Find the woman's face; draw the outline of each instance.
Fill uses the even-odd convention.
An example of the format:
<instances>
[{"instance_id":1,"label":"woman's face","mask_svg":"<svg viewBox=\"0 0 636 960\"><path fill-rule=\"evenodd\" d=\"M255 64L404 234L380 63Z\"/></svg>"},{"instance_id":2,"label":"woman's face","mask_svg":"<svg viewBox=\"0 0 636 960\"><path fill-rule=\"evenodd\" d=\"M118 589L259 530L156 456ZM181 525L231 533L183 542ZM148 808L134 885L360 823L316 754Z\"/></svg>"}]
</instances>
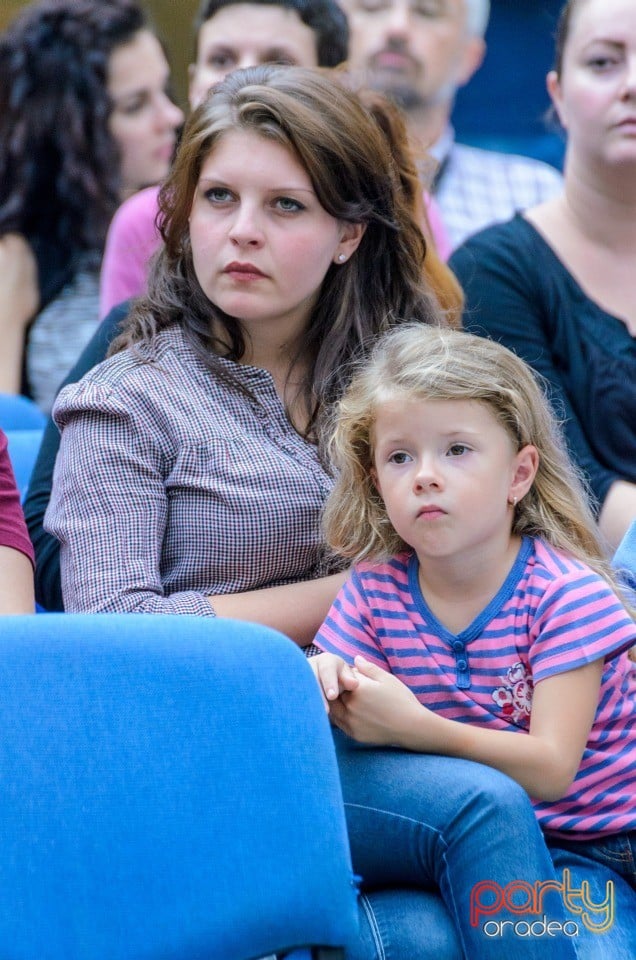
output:
<instances>
[{"instance_id":1,"label":"woman's face","mask_svg":"<svg viewBox=\"0 0 636 960\"><path fill-rule=\"evenodd\" d=\"M559 77L553 72L548 77L548 87L562 124L568 132L569 149L593 160L614 164L636 160L636 6L633 0L580 0L573 11L563 57L562 71Z\"/></svg>"},{"instance_id":2,"label":"woman's face","mask_svg":"<svg viewBox=\"0 0 636 960\"><path fill-rule=\"evenodd\" d=\"M170 76L169 67L157 38L150 31L140 30L131 41L116 48L111 54L108 71L108 92L113 104L109 121L110 131L119 148L121 159L121 175L124 195L161 180L168 174L175 146L177 129L183 121L182 111L171 101L166 91Z\"/></svg>"},{"instance_id":3,"label":"woman's face","mask_svg":"<svg viewBox=\"0 0 636 960\"><path fill-rule=\"evenodd\" d=\"M209 299L229 316L239 319L252 336L263 332L279 343L290 343L305 329L324 277L332 264L338 269L352 254L360 241L364 228L360 225L342 223L327 213L319 202L308 174L295 155L285 147L256 133L236 130L224 134L204 161L191 208L190 233L194 268L201 287Z\"/></svg>"}]
</instances>

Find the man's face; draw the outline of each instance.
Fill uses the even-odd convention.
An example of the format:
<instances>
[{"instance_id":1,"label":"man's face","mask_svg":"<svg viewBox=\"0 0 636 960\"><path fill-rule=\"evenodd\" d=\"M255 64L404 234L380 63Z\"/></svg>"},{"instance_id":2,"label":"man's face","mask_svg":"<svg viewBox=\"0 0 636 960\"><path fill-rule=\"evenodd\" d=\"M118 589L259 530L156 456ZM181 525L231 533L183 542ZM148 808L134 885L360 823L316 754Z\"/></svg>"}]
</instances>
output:
<instances>
[{"instance_id":1,"label":"man's face","mask_svg":"<svg viewBox=\"0 0 636 960\"><path fill-rule=\"evenodd\" d=\"M467 81L480 63L484 48L482 39L467 34L465 0L340 0L350 23L350 63L354 72L361 72L371 86L392 96L407 109L452 102L456 89Z\"/></svg>"},{"instance_id":2,"label":"man's face","mask_svg":"<svg viewBox=\"0 0 636 960\"><path fill-rule=\"evenodd\" d=\"M189 102L192 109L198 105L212 86L233 70L268 63L275 63L311 67L318 66L316 33L303 22L295 10L275 5L260 5L247 2L231 4L222 8L203 24L198 34L196 63L190 66Z\"/></svg>"}]
</instances>

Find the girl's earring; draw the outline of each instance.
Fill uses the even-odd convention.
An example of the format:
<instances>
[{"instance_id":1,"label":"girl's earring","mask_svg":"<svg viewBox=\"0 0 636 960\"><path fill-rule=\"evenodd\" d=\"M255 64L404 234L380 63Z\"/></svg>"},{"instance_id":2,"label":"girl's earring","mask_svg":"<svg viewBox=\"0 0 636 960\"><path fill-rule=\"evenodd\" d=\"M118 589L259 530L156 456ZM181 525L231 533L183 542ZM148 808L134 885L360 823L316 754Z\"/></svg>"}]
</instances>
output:
<instances>
[{"instance_id":1,"label":"girl's earring","mask_svg":"<svg viewBox=\"0 0 636 960\"><path fill-rule=\"evenodd\" d=\"M508 504L514 507L516 507L517 502L518 498L516 496L512 496L514 497L508 499Z\"/></svg>"},{"instance_id":2,"label":"girl's earring","mask_svg":"<svg viewBox=\"0 0 636 960\"><path fill-rule=\"evenodd\" d=\"M338 263L342 263L341 264L345 262L347 258L345 254L341 252L338 256Z\"/></svg>"}]
</instances>

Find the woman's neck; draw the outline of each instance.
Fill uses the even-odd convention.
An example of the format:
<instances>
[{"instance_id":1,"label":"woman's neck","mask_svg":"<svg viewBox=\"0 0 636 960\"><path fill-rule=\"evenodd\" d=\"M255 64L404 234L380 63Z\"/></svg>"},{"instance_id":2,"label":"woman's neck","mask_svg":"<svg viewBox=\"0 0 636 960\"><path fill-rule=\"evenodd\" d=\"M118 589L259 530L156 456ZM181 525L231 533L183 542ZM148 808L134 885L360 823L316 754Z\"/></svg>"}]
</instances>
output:
<instances>
[{"instance_id":1,"label":"woman's neck","mask_svg":"<svg viewBox=\"0 0 636 960\"><path fill-rule=\"evenodd\" d=\"M636 169L633 165L625 166L623 170L591 169L578 163L570 156L566 161L562 214L591 242L606 249L614 249L624 254L633 250L636 243Z\"/></svg>"}]
</instances>

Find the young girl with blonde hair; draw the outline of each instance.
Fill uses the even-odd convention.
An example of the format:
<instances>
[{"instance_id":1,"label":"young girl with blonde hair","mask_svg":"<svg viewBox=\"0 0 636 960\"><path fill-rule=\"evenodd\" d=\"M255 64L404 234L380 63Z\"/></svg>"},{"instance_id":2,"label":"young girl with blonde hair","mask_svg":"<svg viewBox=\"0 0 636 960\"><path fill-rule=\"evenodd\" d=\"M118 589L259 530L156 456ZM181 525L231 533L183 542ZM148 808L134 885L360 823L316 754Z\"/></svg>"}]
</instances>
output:
<instances>
[{"instance_id":1,"label":"young girl with blonde hair","mask_svg":"<svg viewBox=\"0 0 636 960\"><path fill-rule=\"evenodd\" d=\"M582 485L564 449L559 426L533 373L518 357L499 344L461 332L406 325L384 336L341 400L330 450L339 477L325 509L327 541L354 565L315 641L326 652L311 661L334 724L356 741L444 758L478 761L513 778L529 793L557 869L563 870L562 896L577 918L579 956L629 958L634 933L636 740L634 678L627 652L636 639L636 626L617 592ZM400 859L399 829L375 816L387 802L366 786L362 803L355 800L360 860L368 865L368 847L387 855L385 833L389 832L392 857ZM360 751L338 737L347 801L351 803L356 779L368 782L368 756L386 751ZM368 882L382 882L381 855L374 852ZM494 935L492 899L481 918L485 935ZM570 882L588 906L566 894ZM433 788L441 798L446 790L440 775ZM422 868L421 882L435 880ZM444 850L436 852L442 874ZM432 779L443 769L431 763Z\"/></svg>"}]
</instances>

